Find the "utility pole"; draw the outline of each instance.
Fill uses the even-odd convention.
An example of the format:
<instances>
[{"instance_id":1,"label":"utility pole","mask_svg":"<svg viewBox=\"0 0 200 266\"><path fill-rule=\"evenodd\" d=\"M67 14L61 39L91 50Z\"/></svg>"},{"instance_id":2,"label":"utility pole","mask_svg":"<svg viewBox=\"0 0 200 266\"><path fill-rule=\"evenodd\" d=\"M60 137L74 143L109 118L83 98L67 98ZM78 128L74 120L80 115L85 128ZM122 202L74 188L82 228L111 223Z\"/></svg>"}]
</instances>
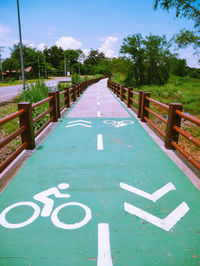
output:
<instances>
[{"instance_id":1,"label":"utility pole","mask_svg":"<svg viewBox=\"0 0 200 266\"><path fill-rule=\"evenodd\" d=\"M0 67L1 71L2 78L2 82L4 82L3 70L2 65L2 59L1 54L2 56L1 52L2 54L3 52L4 47L2 46L0 46Z\"/></svg>"},{"instance_id":2,"label":"utility pole","mask_svg":"<svg viewBox=\"0 0 200 266\"><path fill-rule=\"evenodd\" d=\"M25 80L24 69L23 58L22 43L21 27L20 16L19 4L19 0L17 0L17 4L18 16L18 22L19 30L20 46L20 55L21 65L22 77L23 87L24 91L26 89L25 84Z\"/></svg>"},{"instance_id":3,"label":"utility pole","mask_svg":"<svg viewBox=\"0 0 200 266\"><path fill-rule=\"evenodd\" d=\"M66 56L64 52L64 75L66 78Z\"/></svg>"},{"instance_id":4,"label":"utility pole","mask_svg":"<svg viewBox=\"0 0 200 266\"><path fill-rule=\"evenodd\" d=\"M39 51L38 54L38 74L40 80L40 66L39 55Z\"/></svg>"}]
</instances>

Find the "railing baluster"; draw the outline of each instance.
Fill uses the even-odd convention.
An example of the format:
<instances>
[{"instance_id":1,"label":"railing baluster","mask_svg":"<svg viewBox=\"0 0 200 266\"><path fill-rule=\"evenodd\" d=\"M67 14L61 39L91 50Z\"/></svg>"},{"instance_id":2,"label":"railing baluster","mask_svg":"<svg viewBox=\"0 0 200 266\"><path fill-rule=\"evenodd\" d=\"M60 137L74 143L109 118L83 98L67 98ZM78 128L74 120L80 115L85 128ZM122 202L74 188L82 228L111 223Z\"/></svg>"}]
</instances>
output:
<instances>
[{"instance_id":1,"label":"railing baluster","mask_svg":"<svg viewBox=\"0 0 200 266\"><path fill-rule=\"evenodd\" d=\"M178 110L182 111L182 104L178 103L170 103L169 105L168 116L167 127L166 131L165 146L168 149L174 149L174 147L172 144L173 141L177 143L178 143L179 133L172 127L176 126L180 127L181 121L181 117L176 114L176 110Z\"/></svg>"},{"instance_id":2,"label":"railing baluster","mask_svg":"<svg viewBox=\"0 0 200 266\"><path fill-rule=\"evenodd\" d=\"M20 127L26 126L24 127L26 127L25 131L21 134L22 142L22 144L26 142L28 143L27 147L26 148L27 150L31 150L35 148L34 128L33 125L32 109L32 105L31 102L21 102L23 103L18 103L18 110L24 109L25 111L19 118Z\"/></svg>"}]
</instances>

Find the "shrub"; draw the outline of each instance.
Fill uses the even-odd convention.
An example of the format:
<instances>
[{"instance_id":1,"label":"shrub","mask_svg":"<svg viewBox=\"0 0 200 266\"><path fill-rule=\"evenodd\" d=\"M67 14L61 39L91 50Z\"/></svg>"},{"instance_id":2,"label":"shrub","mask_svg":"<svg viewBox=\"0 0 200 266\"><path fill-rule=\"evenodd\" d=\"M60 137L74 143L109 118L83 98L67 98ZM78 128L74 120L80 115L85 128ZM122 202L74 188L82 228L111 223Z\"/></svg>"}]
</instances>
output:
<instances>
[{"instance_id":1,"label":"shrub","mask_svg":"<svg viewBox=\"0 0 200 266\"><path fill-rule=\"evenodd\" d=\"M27 86L26 90L23 91L19 99L19 101L24 102L29 102L34 103L39 101L47 97L48 97L48 88L45 84L45 83L41 81L37 81L35 85L32 84Z\"/></svg>"},{"instance_id":2,"label":"shrub","mask_svg":"<svg viewBox=\"0 0 200 266\"><path fill-rule=\"evenodd\" d=\"M81 82L81 80L80 76L76 73L74 74L72 74L72 83L73 85L77 84Z\"/></svg>"}]
</instances>

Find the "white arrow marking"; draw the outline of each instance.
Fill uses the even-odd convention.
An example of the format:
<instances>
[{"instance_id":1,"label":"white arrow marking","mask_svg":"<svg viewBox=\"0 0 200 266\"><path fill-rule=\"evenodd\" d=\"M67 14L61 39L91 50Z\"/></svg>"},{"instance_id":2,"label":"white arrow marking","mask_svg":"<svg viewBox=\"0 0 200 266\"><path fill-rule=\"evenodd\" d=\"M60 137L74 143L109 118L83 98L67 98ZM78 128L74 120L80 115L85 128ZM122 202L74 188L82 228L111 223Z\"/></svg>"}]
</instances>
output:
<instances>
[{"instance_id":1,"label":"white arrow marking","mask_svg":"<svg viewBox=\"0 0 200 266\"><path fill-rule=\"evenodd\" d=\"M138 195L148 199L154 202L155 202L160 198L166 194L170 191L172 190L176 190L175 186L170 182L158 190L156 191L152 194L150 194L146 192L141 190L134 187L121 182L120 183L120 187L123 189Z\"/></svg>"},{"instance_id":2,"label":"white arrow marking","mask_svg":"<svg viewBox=\"0 0 200 266\"><path fill-rule=\"evenodd\" d=\"M101 112L99 111L97 111L97 117L101 117Z\"/></svg>"},{"instance_id":3,"label":"white arrow marking","mask_svg":"<svg viewBox=\"0 0 200 266\"><path fill-rule=\"evenodd\" d=\"M84 124L80 123L75 123L77 124L72 124L65 126L66 128L69 127L80 126L87 127L91 127L91 125Z\"/></svg>"},{"instance_id":4,"label":"white arrow marking","mask_svg":"<svg viewBox=\"0 0 200 266\"><path fill-rule=\"evenodd\" d=\"M92 122L87 121L83 120L78 120L74 121L68 122L68 124L80 122L87 123L91 124Z\"/></svg>"},{"instance_id":5,"label":"white arrow marking","mask_svg":"<svg viewBox=\"0 0 200 266\"><path fill-rule=\"evenodd\" d=\"M130 204L125 202L124 205L124 209L129 213L135 215L148 222L149 222L162 229L168 231L173 227L174 227L179 220L187 213L190 209L186 203L184 202L183 202L173 211L165 218L163 219L161 219L145 211Z\"/></svg>"},{"instance_id":6,"label":"white arrow marking","mask_svg":"<svg viewBox=\"0 0 200 266\"><path fill-rule=\"evenodd\" d=\"M102 223L98 224L98 255L97 266L111 266L113 265L112 260L110 246L110 241L109 228L109 224L105 223Z\"/></svg>"}]
</instances>

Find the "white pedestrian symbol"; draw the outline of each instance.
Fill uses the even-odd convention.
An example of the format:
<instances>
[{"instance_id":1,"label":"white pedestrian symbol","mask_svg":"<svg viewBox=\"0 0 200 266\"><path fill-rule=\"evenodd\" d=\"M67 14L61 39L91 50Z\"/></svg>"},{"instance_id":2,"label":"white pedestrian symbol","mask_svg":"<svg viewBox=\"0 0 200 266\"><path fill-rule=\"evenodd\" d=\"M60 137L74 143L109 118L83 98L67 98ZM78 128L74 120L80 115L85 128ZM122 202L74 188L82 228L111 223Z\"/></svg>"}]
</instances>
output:
<instances>
[{"instance_id":1,"label":"white pedestrian symbol","mask_svg":"<svg viewBox=\"0 0 200 266\"><path fill-rule=\"evenodd\" d=\"M105 124L113 125L115 128L123 127L134 123L133 121L129 120L116 121L114 120L106 120L102 122Z\"/></svg>"},{"instance_id":2,"label":"white pedestrian symbol","mask_svg":"<svg viewBox=\"0 0 200 266\"><path fill-rule=\"evenodd\" d=\"M174 210L166 217L163 219L158 218L158 217L151 214L151 213L147 212L142 209L138 208L135 206L126 202L124 202L124 210L129 213L149 222L162 229L168 231L177 224L180 219L185 216L185 215L190 209L187 204L183 202ZM175 186L170 182L163 187L151 194L124 183L120 182L120 187L125 190L143 197L155 202L166 194L172 190L176 190Z\"/></svg>"},{"instance_id":3,"label":"white pedestrian symbol","mask_svg":"<svg viewBox=\"0 0 200 266\"><path fill-rule=\"evenodd\" d=\"M77 229L83 226L89 222L92 218L92 214L90 208L83 204L78 202L68 202L60 205L53 210L54 200L48 197L53 195L57 198L69 198L71 194L60 193L59 189L62 190L69 188L69 184L65 183L60 183L58 187L53 187L39 193L35 194L33 198L38 201L44 204L41 214L42 217L47 217L51 216L51 220L54 225L59 228L71 230L69 229ZM40 214L40 207L36 204L27 200L26 202L19 202L12 205L3 210L0 216L0 223L3 227L11 229L21 228L30 224L36 220ZM60 221L58 217L59 212L64 208L70 206L77 206L81 208L85 211L85 217L81 221L70 224L65 223ZM7 221L6 216L8 212L19 206L29 206L33 208L34 212L32 216L28 219L22 222L18 223L11 223Z\"/></svg>"}]
</instances>

